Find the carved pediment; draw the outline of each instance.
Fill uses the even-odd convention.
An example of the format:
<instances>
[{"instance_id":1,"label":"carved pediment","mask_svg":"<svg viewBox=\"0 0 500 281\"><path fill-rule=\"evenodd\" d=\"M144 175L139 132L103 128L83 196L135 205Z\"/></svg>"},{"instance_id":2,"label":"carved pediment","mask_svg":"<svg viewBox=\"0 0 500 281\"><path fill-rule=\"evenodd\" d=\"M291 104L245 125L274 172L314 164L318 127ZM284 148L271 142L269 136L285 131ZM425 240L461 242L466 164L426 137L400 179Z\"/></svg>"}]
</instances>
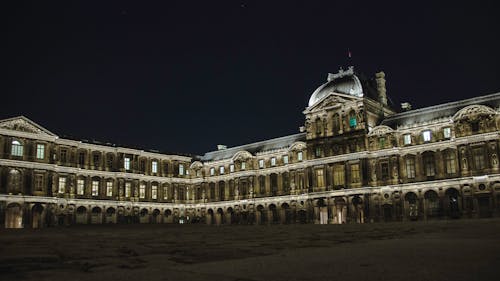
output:
<instances>
[{"instance_id":1,"label":"carved pediment","mask_svg":"<svg viewBox=\"0 0 500 281\"><path fill-rule=\"evenodd\" d=\"M496 114L496 111L491 108L487 106L481 105L472 105L461 109L453 116L453 120L456 121L468 119L472 121L473 121L477 120L479 116L492 116Z\"/></svg>"},{"instance_id":2,"label":"carved pediment","mask_svg":"<svg viewBox=\"0 0 500 281\"><path fill-rule=\"evenodd\" d=\"M296 142L291 145L288 150L291 151L298 151L305 150L306 148L306 143L301 141L297 142Z\"/></svg>"},{"instance_id":3,"label":"carved pediment","mask_svg":"<svg viewBox=\"0 0 500 281\"><path fill-rule=\"evenodd\" d=\"M395 131L391 128L385 125L380 125L375 127L374 127L371 132L369 132L368 136L374 136L374 135L378 136L383 135L394 132Z\"/></svg>"},{"instance_id":4,"label":"carved pediment","mask_svg":"<svg viewBox=\"0 0 500 281\"><path fill-rule=\"evenodd\" d=\"M8 119L0 120L0 128L10 130L28 133L38 134L42 134L54 136L56 135L32 121L27 118L23 116L11 118Z\"/></svg>"},{"instance_id":5,"label":"carved pediment","mask_svg":"<svg viewBox=\"0 0 500 281\"><path fill-rule=\"evenodd\" d=\"M233 162L240 161L245 161L252 158L252 154L247 151L243 150L236 153L233 157Z\"/></svg>"}]
</instances>

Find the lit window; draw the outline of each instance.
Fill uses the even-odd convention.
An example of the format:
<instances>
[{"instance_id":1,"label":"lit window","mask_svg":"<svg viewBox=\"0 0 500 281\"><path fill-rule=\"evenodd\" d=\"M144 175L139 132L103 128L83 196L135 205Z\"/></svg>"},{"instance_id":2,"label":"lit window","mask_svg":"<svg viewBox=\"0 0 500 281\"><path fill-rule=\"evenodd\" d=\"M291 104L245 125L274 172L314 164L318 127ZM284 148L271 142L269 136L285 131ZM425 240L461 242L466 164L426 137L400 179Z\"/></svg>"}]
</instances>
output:
<instances>
[{"instance_id":1,"label":"lit window","mask_svg":"<svg viewBox=\"0 0 500 281\"><path fill-rule=\"evenodd\" d=\"M163 199L166 200L168 199L168 188L169 187L165 186L163 188Z\"/></svg>"},{"instance_id":2,"label":"lit window","mask_svg":"<svg viewBox=\"0 0 500 281\"><path fill-rule=\"evenodd\" d=\"M264 161L265 160L261 159L259 161L259 168L264 168Z\"/></svg>"},{"instance_id":3,"label":"lit window","mask_svg":"<svg viewBox=\"0 0 500 281\"><path fill-rule=\"evenodd\" d=\"M186 175L189 175L189 169L186 169L185 172Z\"/></svg>"},{"instance_id":4,"label":"lit window","mask_svg":"<svg viewBox=\"0 0 500 281\"><path fill-rule=\"evenodd\" d=\"M78 179L77 182L77 194L80 195L84 195L84 183L85 183L83 179Z\"/></svg>"},{"instance_id":5,"label":"lit window","mask_svg":"<svg viewBox=\"0 0 500 281\"><path fill-rule=\"evenodd\" d=\"M345 183L345 170L343 165L334 165L334 169L333 167L334 173L334 185L337 186L343 186Z\"/></svg>"},{"instance_id":6,"label":"lit window","mask_svg":"<svg viewBox=\"0 0 500 281\"><path fill-rule=\"evenodd\" d=\"M353 111L351 111L349 115L349 124L351 128L355 128L357 126L357 122L355 112Z\"/></svg>"},{"instance_id":7,"label":"lit window","mask_svg":"<svg viewBox=\"0 0 500 281\"><path fill-rule=\"evenodd\" d=\"M130 170L130 159L129 157L125 157L124 160L124 166L125 170Z\"/></svg>"},{"instance_id":8,"label":"lit window","mask_svg":"<svg viewBox=\"0 0 500 281\"><path fill-rule=\"evenodd\" d=\"M92 183L92 196L98 196L99 194L99 181L95 180L93 180Z\"/></svg>"},{"instance_id":9,"label":"lit window","mask_svg":"<svg viewBox=\"0 0 500 281\"><path fill-rule=\"evenodd\" d=\"M406 134L403 136L404 144L404 145L408 145L411 144L411 134Z\"/></svg>"},{"instance_id":10,"label":"lit window","mask_svg":"<svg viewBox=\"0 0 500 281\"><path fill-rule=\"evenodd\" d=\"M424 131L423 134L423 138L424 142L427 142L431 140L431 131L427 130L428 131Z\"/></svg>"},{"instance_id":11,"label":"lit window","mask_svg":"<svg viewBox=\"0 0 500 281\"><path fill-rule=\"evenodd\" d=\"M112 181L108 181L107 183L106 181L106 194L109 198L110 197L113 195L113 183Z\"/></svg>"},{"instance_id":12,"label":"lit window","mask_svg":"<svg viewBox=\"0 0 500 281\"><path fill-rule=\"evenodd\" d=\"M443 134L444 138L448 139L451 138L451 128L449 127L447 127L443 129Z\"/></svg>"},{"instance_id":13,"label":"lit window","mask_svg":"<svg viewBox=\"0 0 500 281\"><path fill-rule=\"evenodd\" d=\"M356 183L360 182L360 173L359 164L351 164L351 181L352 183Z\"/></svg>"},{"instance_id":14,"label":"lit window","mask_svg":"<svg viewBox=\"0 0 500 281\"><path fill-rule=\"evenodd\" d=\"M130 182L126 182L125 185L125 197L130 197L131 195L131 184Z\"/></svg>"},{"instance_id":15,"label":"lit window","mask_svg":"<svg viewBox=\"0 0 500 281\"><path fill-rule=\"evenodd\" d=\"M241 165L241 170L245 170L246 168L246 162L242 162Z\"/></svg>"},{"instance_id":16,"label":"lit window","mask_svg":"<svg viewBox=\"0 0 500 281\"><path fill-rule=\"evenodd\" d=\"M222 176L225 172L225 167L224 166L220 166L219 168L219 172Z\"/></svg>"},{"instance_id":17,"label":"lit window","mask_svg":"<svg viewBox=\"0 0 500 281\"><path fill-rule=\"evenodd\" d=\"M454 152L449 151L445 156L446 168L446 173L450 175L456 173L456 165L455 163L456 161Z\"/></svg>"},{"instance_id":18,"label":"lit window","mask_svg":"<svg viewBox=\"0 0 500 281\"><path fill-rule=\"evenodd\" d=\"M66 185L66 177L59 177L58 193L65 193Z\"/></svg>"},{"instance_id":19,"label":"lit window","mask_svg":"<svg viewBox=\"0 0 500 281\"><path fill-rule=\"evenodd\" d=\"M213 168L210 168L210 175L213 176L215 175L215 168L211 167Z\"/></svg>"},{"instance_id":20,"label":"lit window","mask_svg":"<svg viewBox=\"0 0 500 281\"><path fill-rule=\"evenodd\" d=\"M317 157L321 157L322 152L321 147L316 147L315 150L315 156Z\"/></svg>"},{"instance_id":21,"label":"lit window","mask_svg":"<svg viewBox=\"0 0 500 281\"><path fill-rule=\"evenodd\" d=\"M233 173L234 171L234 164L232 164L228 167L230 168L230 173Z\"/></svg>"},{"instance_id":22,"label":"lit window","mask_svg":"<svg viewBox=\"0 0 500 281\"><path fill-rule=\"evenodd\" d=\"M288 164L289 163L289 159L288 155L284 155L283 158L283 164Z\"/></svg>"},{"instance_id":23,"label":"lit window","mask_svg":"<svg viewBox=\"0 0 500 281\"><path fill-rule=\"evenodd\" d=\"M271 159L271 166L276 166L276 159L277 158L273 157Z\"/></svg>"},{"instance_id":24,"label":"lit window","mask_svg":"<svg viewBox=\"0 0 500 281\"><path fill-rule=\"evenodd\" d=\"M158 171L158 162L156 161L152 161L152 173L157 173Z\"/></svg>"},{"instance_id":25,"label":"lit window","mask_svg":"<svg viewBox=\"0 0 500 281\"><path fill-rule=\"evenodd\" d=\"M323 169L317 169L316 172L316 179L317 187L324 187L324 182Z\"/></svg>"},{"instance_id":26,"label":"lit window","mask_svg":"<svg viewBox=\"0 0 500 281\"><path fill-rule=\"evenodd\" d=\"M19 141L15 140L10 144L12 144L11 151L11 155L16 156L23 156L23 146Z\"/></svg>"},{"instance_id":27,"label":"lit window","mask_svg":"<svg viewBox=\"0 0 500 281\"><path fill-rule=\"evenodd\" d=\"M304 152L300 151L297 153L297 157L298 161L302 161L303 159L303 153Z\"/></svg>"},{"instance_id":28,"label":"lit window","mask_svg":"<svg viewBox=\"0 0 500 281\"><path fill-rule=\"evenodd\" d=\"M179 175L184 175L184 168L183 164L179 164Z\"/></svg>"},{"instance_id":29,"label":"lit window","mask_svg":"<svg viewBox=\"0 0 500 281\"><path fill-rule=\"evenodd\" d=\"M145 199L145 191L146 187L145 184L141 183L139 189L139 197L143 199L144 197Z\"/></svg>"},{"instance_id":30,"label":"lit window","mask_svg":"<svg viewBox=\"0 0 500 281\"><path fill-rule=\"evenodd\" d=\"M36 157L38 159L44 159L45 145L43 144L37 144L37 148Z\"/></svg>"},{"instance_id":31,"label":"lit window","mask_svg":"<svg viewBox=\"0 0 500 281\"><path fill-rule=\"evenodd\" d=\"M157 194L158 186L155 184L152 185L151 194L151 198L153 199L157 199Z\"/></svg>"},{"instance_id":32,"label":"lit window","mask_svg":"<svg viewBox=\"0 0 500 281\"><path fill-rule=\"evenodd\" d=\"M411 179L415 178L415 159L412 157L408 157L410 158L406 158L406 166L407 178Z\"/></svg>"}]
</instances>

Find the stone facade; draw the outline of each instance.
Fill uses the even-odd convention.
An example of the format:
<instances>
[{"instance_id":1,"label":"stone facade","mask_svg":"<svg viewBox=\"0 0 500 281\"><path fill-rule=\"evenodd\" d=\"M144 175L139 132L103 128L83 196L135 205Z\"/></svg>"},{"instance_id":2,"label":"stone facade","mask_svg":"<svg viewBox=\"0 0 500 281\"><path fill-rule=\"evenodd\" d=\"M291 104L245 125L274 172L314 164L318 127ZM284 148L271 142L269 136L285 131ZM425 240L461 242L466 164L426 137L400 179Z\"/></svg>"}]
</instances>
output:
<instances>
[{"instance_id":1,"label":"stone facade","mask_svg":"<svg viewBox=\"0 0 500 281\"><path fill-rule=\"evenodd\" d=\"M398 113L387 105L384 73L377 73L374 79L365 79L350 68L328 76L328 80L313 93L304 112L305 122L301 133L256 143L209 152L202 156L171 155L155 152L61 138L25 117L17 117L0 121L0 224L9 228L80 224L127 223L274 224L307 223L328 224L485 217L500 215L500 179L498 154L500 93Z\"/></svg>"}]
</instances>

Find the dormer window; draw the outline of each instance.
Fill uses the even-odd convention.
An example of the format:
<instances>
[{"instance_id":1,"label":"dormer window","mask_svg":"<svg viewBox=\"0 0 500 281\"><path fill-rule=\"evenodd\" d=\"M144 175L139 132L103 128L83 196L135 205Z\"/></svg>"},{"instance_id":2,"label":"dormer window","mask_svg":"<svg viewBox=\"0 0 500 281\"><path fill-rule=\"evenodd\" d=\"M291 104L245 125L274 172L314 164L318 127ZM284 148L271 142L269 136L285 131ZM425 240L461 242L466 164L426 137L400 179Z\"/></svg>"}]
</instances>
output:
<instances>
[{"instance_id":1,"label":"dormer window","mask_svg":"<svg viewBox=\"0 0 500 281\"><path fill-rule=\"evenodd\" d=\"M211 167L213 168L210 168L210 176L214 176L215 174L215 168Z\"/></svg>"},{"instance_id":2,"label":"dormer window","mask_svg":"<svg viewBox=\"0 0 500 281\"><path fill-rule=\"evenodd\" d=\"M246 162L242 162L241 165L241 170L245 170L246 168Z\"/></svg>"},{"instance_id":3,"label":"dormer window","mask_svg":"<svg viewBox=\"0 0 500 281\"><path fill-rule=\"evenodd\" d=\"M283 164L285 164L285 165L289 163L289 159L288 155L284 155L283 158Z\"/></svg>"},{"instance_id":4,"label":"dormer window","mask_svg":"<svg viewBox=\"0 0 500 281\"><path fill-rule=\"evenodd\" d=\"M259 163L259 168L264 168L264 160L262 159L260 159L258 163Z\"/></svg>"},{"instance_id":5,"label":"dormer window","mask_svg":"<svg viewBox=\"0 0 500 281\"><path fill-rule=\"evenodd\" d=\"M184 165L183 164L179 164L179 175L184 175Z\"/></svg>"},{"instance_id":6,"label":"dormer window","mask_svg":"<svg viewBox=\"0 0 500 281\"><path fill-rule=\"evenodd\" d=\"M271 159L271 166L276 166L276 159L277 158L273 157Z\"/></svg>"},{"instance_id":7,"label":"dormer window","mask_svg":"<svg viewBox=\"0 0 500 281\"><path fill-rule=\"evenodd\" d=\"M350 128L355 128L357 125L357 121L356 116L354 111L351 111L349 115L349 124Z\"/></svg>"},{"instance_id":8,"label":"dormer window","mask_svg":"<svg viewBox=\"0 0 500 281\"><path fill-rule=\"evenodd\" d=\"M407 145L411 144L411 134L405 134L404 136L403 134L403 139L404 145Z\"/></svg>"},{"instance_id":9,"label":"dormer window","mask_svg":"<svg viewBox=\"0 0 500 281\"><path fill-rule=\"evenodd\" d=\"M219 169L219 174L222 175L225 173L225 167L224 166L220 166Z\"/></svg>"},{"instance_id":10,"label":"dormer window","mask_svg":"<svg viewBox=\"0 0 500 281\"><path fill-rule=\"evenodd\" d=\"M234 171L234 164L230 164L229 169L230 169L230 173L233 173Z\"/></svg>"},{"instance_id":11,"label":"dormer window","mask_svg":"<svg viewBox=\"0 0 500 281\"><path fill-rule=\"evenodd\" d=\"M445 127L443 130L443 136L446 140L447 139L451 138L451 128L449 127Z\"/></svg>"},{"instance_id":12,"label":"dormer window","mask_svg":"<svg viewBox=\"0 0 500 281\"><path fill-rule=\"evenodd\" d=\"M300 151L297 153L297 157L298 161L302 161L303 159L303 153L304 152Z\"/></svg>"},{"instance_id":13,"label":"dormer window","mask_svg":"<svg viewBox=\"0 0 500 281\"><path fill-rule=\"evenodd\" d=\"M429 130L427 130L422 133L423 139L424 142L428 142L431 141L431 131Z\"/></svg>"}]
</instances>

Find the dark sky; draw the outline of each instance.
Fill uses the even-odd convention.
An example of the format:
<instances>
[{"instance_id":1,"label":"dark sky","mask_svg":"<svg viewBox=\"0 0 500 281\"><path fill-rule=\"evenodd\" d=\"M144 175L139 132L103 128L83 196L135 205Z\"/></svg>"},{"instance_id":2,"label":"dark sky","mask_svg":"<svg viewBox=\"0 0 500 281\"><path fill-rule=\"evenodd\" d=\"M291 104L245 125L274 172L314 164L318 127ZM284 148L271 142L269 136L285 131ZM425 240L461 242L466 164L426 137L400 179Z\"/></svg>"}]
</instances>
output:
<instances>
[{"instance_id":1,"label":"dark sky","mask_svg":"<svg viewBox=\"0 0 500 281\"><path fill-rule=\"evenodd\" d=\"M382 69L386 74L388 94L396 105L403 101L410 101L416 108L500 91L500 16L495 1L455 1L450 5L402 0L400 4L385 4L379 1L318 1L235 1L60 1L15 2L2 7L2 63L7 75L2 75L2 97L1 118L24 115L59 135L64 135L173 152L200 153L213 150L218 143L232 146L296 133L303 122L302 111L314 89L326 81L327 73L352 64L360 71L371 76ZM352 50L352 61L347 60L347 49Z\"/></svg>"}]
</instances>

